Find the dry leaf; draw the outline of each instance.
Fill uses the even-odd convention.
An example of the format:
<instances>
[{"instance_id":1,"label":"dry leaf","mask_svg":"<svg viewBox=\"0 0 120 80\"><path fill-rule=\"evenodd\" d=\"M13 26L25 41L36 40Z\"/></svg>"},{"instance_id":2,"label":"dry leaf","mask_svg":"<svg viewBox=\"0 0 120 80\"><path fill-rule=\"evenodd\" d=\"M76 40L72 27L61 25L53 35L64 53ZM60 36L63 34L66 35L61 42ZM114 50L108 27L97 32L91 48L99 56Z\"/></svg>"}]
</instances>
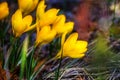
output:
<instances>
[{"instance_id":1,"label":"dry leaf","mask_svg":"<svg viewBox=\"0 0 120 80\"><path fill-rule=\"evenodd\" d=\"M90 18L91 14L90 16L90 11L92 7L91 4L92 6L92 1L94 0L86 0L82 2L78 7L78 9L75 15L76 23L75 29L79 34L79 39L87 40L88 41L90 37L91 32L94 28L95 30L95 27L97 24L91 21Z\"/></svg>"},{"instance_id":2,"label":"dry leaf","mask_svg":"<svg viewBox=\"0 0 120 80\"><path fill-rule=\"evenodd\" d=\"M7 80L6 76L6 72L2 67L2 62L0 60L0 80Z\"/></svg>"}]
</instances>

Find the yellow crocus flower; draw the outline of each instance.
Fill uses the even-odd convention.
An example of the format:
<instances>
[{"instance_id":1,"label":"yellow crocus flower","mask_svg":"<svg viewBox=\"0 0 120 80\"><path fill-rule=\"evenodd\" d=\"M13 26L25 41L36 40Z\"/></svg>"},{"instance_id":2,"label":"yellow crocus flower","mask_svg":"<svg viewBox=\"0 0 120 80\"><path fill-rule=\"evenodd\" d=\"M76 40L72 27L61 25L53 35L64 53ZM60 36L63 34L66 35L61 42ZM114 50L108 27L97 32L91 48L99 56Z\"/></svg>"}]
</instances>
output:
<instances>
[{"instance_id":1,"label":"yellow crocus flower","mask_svg":"<svg viewBox=\"0 0 120 80\"><path fill-rule=\"evenodd\" d=\"M43 26L50 25L51 24L56 20L58 11L60 10L58 9L53 8L51 9L50 9L43 14L43 17L42 15L39 21L39 25L40 27Z\"/></svg>"},{"instance_id":2,"label":"yellow crocus flower","mask_svg":"<svg viewBox=\"0 0 120 80\"><path fill-rule=\"evenodd\" d=\"M0 4L0 20L4 18L9 15L9 10L7 2L3 2L1 3Z\"/></svg>"},{"instance_id":3,"label":"yellow crocus flower","mask_svg":"<svg viewBox=\"0 0 120 80\"><path fill-rule=\"evenodd\" d=\"M24 14L27 14L33 11L36 7L39 1L40 0L18 0L18 4L20 9L21 9Z\"/></svg>"},{"instance_id":4,"label":"yellow crocus flower","mask_svg":"<svg viewBox=\"0 0 120 80\"><path fill-rule=\"evenodd\" d=\"M55 21L57 17L57 13L59 12L59 9L57 9L53 8L46 11L45 10L46 7L45 2L44 0L41 0L43 1L39 1L41 2L39 3L37 8L36 17L37 21L36 22L40 21L39 22L39 27L41 28L43 26L47 26L51 24Z\"/></svg>"},{"instance_id":5,"label":"yellow crocus flower","mask_svg":"<svg viewBox=\"0 0 120 80\"><path fill-rule=\"evenodd\" d=\"M55 58L67 57L74 58L81 58L86 54L83 54L87 51L87 47L88 43L85 41L77 40L78 36L78 33L72 33L64 43L66 33L62 35L62 46L61 44L62 47L60 51L58 53Z\"/></svg>"},{"instance_id":6,"label":"yellow crocus flower","mask_svg":"<svg viewBox=\"0 0 120 80\"><path fill-rule=\"evenodd\" d=\"M50 26L44 26L44 28L43 26L39 32L37 32L37 33L35 45L36 46L40 44L42 44L40 45L46 44L50 42L54 39L56 35L56 32L53 28L52 30Z\"/></svg>"},{"instance_id":7,"label":"yellow crocus flower","mask_svg":"<svg viewBox=\"0 0 120 80\"><path fill-rule=\"evenodd\" d=\"M57 13L59 12L59 9L51 8L53 9L50 9L44 13L44 16L43 14L44 17L41 17L41 19L40 24L43 25L47 25L51 24L55 21L57 17ZM44 21L45 21L45 22L44 23Z\"/></svg>"},{"instance_id":8,"label":"yellow crocus flower","mask_svg":"<svg viewBox=\"0 0 120 80\"><path fill-rule=\"evenodd\" d=\"M57 31L58 34L61 34L65 32L69 32L68 33L72 31L73 30L74 22L66 22L65 24L66 17L63 15L59 15L57 19L53 24L53 28Z\"/></svg>"},{"instance_id":9,"label":"yellow crocus flower","mask_svg":"<svg viewBox=\"0 0 120 80\"><path fill-rule=\"evenodd\" d=\"M17 37L18 37L23 33L34 28L35 28L35 26L31 26L30 28L30 26L32 22L32 16L30 15L25 16L23 19L22 14L22 13L20 9L18 9L12 16L12 26L13 34Z\"/></svg>"}]
</instances>

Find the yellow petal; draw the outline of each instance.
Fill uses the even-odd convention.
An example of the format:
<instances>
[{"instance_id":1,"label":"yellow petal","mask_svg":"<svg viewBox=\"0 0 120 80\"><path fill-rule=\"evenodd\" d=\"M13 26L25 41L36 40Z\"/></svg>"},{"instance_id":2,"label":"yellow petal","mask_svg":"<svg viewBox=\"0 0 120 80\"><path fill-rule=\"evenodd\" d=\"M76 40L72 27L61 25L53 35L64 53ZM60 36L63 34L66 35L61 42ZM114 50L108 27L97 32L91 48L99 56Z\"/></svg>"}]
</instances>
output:
<instances>
[{"instance_id":1,"label":"yellow petal","mask_svg":"<svg viewBox=\"0 0 120 80\"><path fill-rule=\"evenodd\" d=\"M14 32L20 32L20 33L24 31L26 29L26 25L25 27L23 20L22 22L22 12L19 10L17 10L12 16L12 26L14 30Z\"/></svg>"},{"instance_id":2,"label":"yellow petal","mask_svg":"<svg viewBox=\"0 0 120 80\"><path fill-rule=\"evenodd\" d=\"M30 15L28 15L23 18L23 22L28 26L30 26L32 22L32 16Z\"/></svg>"},{"instance_id":3,"label":"yellow petal","mask_svg":"<svg viewBox=\"0 0 120 80\"><path fill-rule=\"evenodd\" d=\"M65 15L61 14L62 15L59 15L53 25L56 25L54 26L58 25L57 26L63 24L61 25L64 25L66 19Z\"/></svg>"},{"instance_id":4,"label":"yellow petal","mask_svg":"<svg viewBox=\"0 0 120 80\"><path fill-rule=\"evenodd\" d=\"M65 22L64 28L64 32L66 32L66 30L69 34L73 29L74 25L74 22L67 22L66 24Z\"/></svg>"},{"instance_id":5,"label":"yellow petal","mask_svg":"<svg viewBox=\"0 0 120 80\"><path fill-rule=\"evenodd\" d=\"M32 8L31 8L30 12L34 10L36 7L39 1L40 0L33 0Z\"/></svg>"},{"instance_id":6,"label":"yellow petal","mask_svg":"<svg viewBox=\"0 0 120 80\"><path fill-rule=\"evenodd\" d=\"M65 42L64 45L65 48L70 49L76 42L78 37L78 33L72 33Z\"/></svg>"},{"instance_id":7,"label":"yellow petal","mask_svg":"<svg viewBox=\"0 0 120 80\"><path fill-rule=\"evenodd\" d=\"M85 53L81 53L81 51L79 50L75 50L73 49L69 51L63 50L63 54L61 49L60 51L59 51L55 57L56 58L61 58L61 55L64 59L64 57L77 58L81 58L85 56ZM87 49L84 49L85 52Z\"/></svg>"},{"instance_id":8,"label":"yellow petal","mask_svg":"<svg viewBox=\"0 0 120 80\"><path fill-rule=\"evenodd\" d=\"M18 0L18 3L19 7L22 11L23 12L25 13L23 14L27 14L34 10L37 5L38 1L39 0Z\"/></svg>"},{"instance_id":9,"label":"yellow petal","mask_svg":"<svg viewBox=\"0 0 120 80\"><path fill-rule=\"evenodd\" d=\"M23 20L24 24L28 27L24 30L24 32L29 31L35 28L36 26L36 24L35 24L31 26L30 26L32 22L32 16L30 15L28 15L24 17Z\"/></svg>"},{"instance_id":10,"label":"yellow petal","mask_svg":"<svg viewBox=\"0 0 120 80\"><path fill-rule=\"evenodd\" d=\"M74 32L76 33L72 33L68 38L66 41L66 42L71 43L75 43L76 42L78 37L78 33Z\"/></svg>"},{"instance_id":11,"label":"yellow petal","mask_svg":"<svg viewBox=\"0 0 120 80\"><path fill-rule=\"evenodd\" d=\"M85 54L81 53L83 54L78 53L80 54L76 54L75 52L73 53L68 54L70 55L66 55L67 57L74 58L81 58L85 56Z\"/></svg>"},{"instance_id":12,"label":"yellow petal","mask_svg":"<svg viewBox=\"0 0 120 80\"><path fill-rule=\"evenodd\" d=\"M42 42L44 37L46 37L46 33L48 36L49 30L50 32L50 27L48 26L44 26L41 30L37 32L36 43L35 41L36 46Z\"/></svg>"},{"instance_id":13,"label":"yellow petal","mask_svg":"<svg viewBox=\"0 0 120 80\"><path fill-rule=\"evenodd\" d=\"M82 49L78 50L81 52L79 53L85 53L87 50L87 48Z\"/></svg>"},{"instance_id":14,"label":"yellow petal","mask_svg":"<svg viewBox=\"0 0 120 80\"><path fill-rule=\"evenodd\" d=\"M58 32L56 33L61 34L65 32L69 33L73 30L74 24L73 22L68 22L63 25L59 25L53 28Z\"/></svg>"},{"instance_id":15,"label":"yellow petal","mask_svg":"<svg viewBox=\"0 0 120 80\"><path fill-rule=\"evenodd\" d=\"M56 33L56 31L52 29L52 31L50 27L51 26L44 26L38 33L36 40L36 46L41 43L43 43L43 42L47 44L48 43L52 41L55 37Z\"/></svg>"},{"instance_id":16,"label":"yellow petal","mask_svg":"<svg viewBox=\"0 0 120 80\"><path fill-rule=\"evenodd\" d=\"M18 0L18 3L19 7L22 11L23 12L27 11L31 8L32 2L33 4L32 0Z\"/></svg>"},{"instance_id":17,"label":"yellow petal","mask_svg":"<svg viewBox=\"0 0 120 80\"><path fill-rule=\"evenodd\" d=\"M34 24L30 26L27 26L27 30L26 28L24 32L26 32L34 29L35 27L36 29L37 23Z\"/></svg>"},{"instance_id":18,"label":"yellow petal","mask_svg":"<svg viewBox=\"0 0 120 80\"><path fill-rule=\"evenodd\" d=\"M42 32L42 35L46 35L48 32L49 34L50 28L50 26L44 26L40 31L41 34ZM44 37L46 36L42 36Z\"/></svg>"},{"instance_id":19,"label":"yellow petal","mask_svg":"<svg viewBox=\"0 0 120 80\"><path fill-rule=\"evenodd\" d=\"M57 32L59 34L61 34L65 32L69 32L68 33L72 31L73 29L74 23L73 22L69 22L65 23L66 18L65 17L64 15L59 15L56 21L54 22L53 27Z\"/></svg>"},{"instance_id":20,"label":"yellow petal","mask_svg":"<svg viewBox=\"0 0 120 80\"><path fill-rule=\"evenodd\" d=\"M45 6L45 1L43 0L41 1L40 1L37 8L36 15L37 21L42 17L45 11L46 5Z\"/></svg>"},{"instance_id":21,"label":"yellow petal","mask_svg":"<svg viewBox=\"0 0 120 80\"><path fill-rule=\"evenodd\" d=\"M75 49L79 51L79 53L85 53L87 51L87 47L88 45L87 41L77 41L75 45Z\"/></svg>"},{"instance_id":22,"label":"yellow petal","mask_svg":"<svg viewBox=\"0 0 120 80\"><path fill-rule=\"evenodd\" d=\"M71 46L71 51L68 52L72 52L76 54L81 54L86 52L87 48L86 42L84 46L84 43L78 44L76 43L72 48Z\"/></svg>"},{"instance_id":23,"label":"yellow petal","mask_svg":"<svg viewBox=\"0 0 120 80\"><path fill-rule=\"evenodd\" d=\"M74 47L79 47L81 49L85 49L86 48L88 44L87 41L80 41L80 40L76 42L76 46Z\"/></svg>"},{"instance_id":24,"label":"yellow petal","mask_svg":"<svg viewBox=\"0 0 120 80\"><path fill-rule=\"evenodd\" d=\"M66 19L64 15L59 15L56 20L53 24L53 28L57 31L58 35L59 33L63 33L65 31L64 27L65 21Z\"/></svg>"},{"instance_id":25,"label":"yellow petal","mask_svg":"<svg viewBox=\"0 0 120 80\"><path fill-rule=\"evenodd\" d=\"M57 14L59 10L60 9L56 9L52 8L54 9L50 9L44 13L44 14L40 20L40 26L44 26L52 24L56 19L57 18Z\"/></svg>"},{"instance_id":26,"label":"yellow petal","mask_svg":"<svg viewBox=\"0 0 120 80\"><path fill-rule=\"evenodd\" d=\"M8 17L9 11L9 10L7 2L3 2L1 3L0 4L0 20L6 17L7 15Z\"/></svg>"},{"instance_id":27,"label":"yellow petal","mask_svg":"<svg viewBox=\"0 0 120 80\"><path fill-rule=\"evenodd\" d=\"M74 44L72 47L68 49L64 48L63 51L65 57L78 58L80 58L84 56L85 55L84 52L86 52L87 48L81 49L80 47L76 47Z\"/></svg>"},{"instance_id":28,"label":"yellow petal","mask_svg":"<svg viewBox=\"0 0 120 80\"><path fill-rule=\"evenodd\" d=\"M42 41L46 44L47 44L52 41L55 37L56 35L56 31L54 29L50 31L46 37L44 37L44 41Z\"/></svg>"}]
</instances>

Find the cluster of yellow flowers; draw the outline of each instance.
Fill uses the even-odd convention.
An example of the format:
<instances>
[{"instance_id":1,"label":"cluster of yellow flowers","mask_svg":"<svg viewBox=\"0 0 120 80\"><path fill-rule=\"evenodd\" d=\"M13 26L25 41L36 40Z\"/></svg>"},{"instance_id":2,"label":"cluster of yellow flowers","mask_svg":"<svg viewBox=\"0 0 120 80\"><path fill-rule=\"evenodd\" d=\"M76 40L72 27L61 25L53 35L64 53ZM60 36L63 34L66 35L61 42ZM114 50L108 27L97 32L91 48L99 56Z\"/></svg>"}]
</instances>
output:
<instances>
[{"instance_id":1,"label":"cluster of yellow flowers","mask_svg":"<svg viewBox=\"0 0 120 80\"><path fill-rule=\"evenodd\" d=\"M66 34L67 34L71 32L73 30L74 22L66 22L66 18L65 15L62 14L58 15L59 9L53 8L46 11L45 8L46 8L45 1L46 0L40 0L42 1L36 0L18 0L19 9L15 11L15 12L12 16L11 23L12 21L12 25L13 35L14 33L15 37L19 37L24 33L31 30L36 29L36 37L35 46L46 44L50 42L55 38L58 36L62 36L61 41L61 48L57 55L56 54L56 58L64 57L79 58L83 57L84 56L87 49L87 44L89 44L85 41L77 40L78 36L78 33L73 33L69 36L67 40L65 42ZM8 7L6 1L5 3L0 4L0 11L5 8L6 10L6 14L1 14L1 11L0 14L0 19L1 19L9 14ZM32 21L32 16L27 14L33 11L37 6L36 15L36 20L35 24L31 24L33 20Z\"/></svg>"}]
</instances>

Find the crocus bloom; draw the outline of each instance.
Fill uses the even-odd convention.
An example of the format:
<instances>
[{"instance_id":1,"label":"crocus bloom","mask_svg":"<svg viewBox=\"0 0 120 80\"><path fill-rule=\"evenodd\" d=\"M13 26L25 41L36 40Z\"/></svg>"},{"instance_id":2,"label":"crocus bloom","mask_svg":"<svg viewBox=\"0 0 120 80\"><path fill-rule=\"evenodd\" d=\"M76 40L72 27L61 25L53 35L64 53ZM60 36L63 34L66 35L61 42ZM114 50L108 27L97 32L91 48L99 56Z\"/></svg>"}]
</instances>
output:
<instances>
[{"instance_id":1,"label":"crocus bloom","mask_svg":"<svg viewBox=\"0 0 120 80\"><path fill-rule=\"evenodd\" d=\"M19 7L22 11L23 12L25 13L23 14L27 14L31 12L35 9L37 5L39 0L18 0L18 3Z\"/></svg>"},{"instance_id":2,"label":"crocus bloom","mask_svg":"<svg viewBox=\"0 0 120 80\"><path fill-rule=\"evenodd\" d=\"M23 33L27 31L32 29L30 26L32 22L32 16L30 15L25 16L23 19L21 10L18 9L12 16L12 26L13 34L17 37L18 37Z\"/></svg>"},{"instance_id":3,"label":"crocus bloom","mask_svg":"<svg viewBox=\"0 0 120 80\"><path fill-rule=\"evenodd\" d=\"M35 45L36 46L40 44L42 44L40 45L46 44L50 42L54 39L56 35L56 32L53 28L52 30L50 26L45 26L43 27L42 27L40 31L37 32L36 40Z\"/></svg>"},{"instance_id":4,"label":"crocus bloom","mask_svg":"<svg viewBox=\"0 0 120 80\"><path fill-rule=\"evenodd\" d=\"M85 54L84 53L86 52L88 43L85 41L77 40L78 36L78 33L72 33L64 43L65 38L65 34L63 34L62 39L62 45L61 43L62 48L61 49L56 56L56 58L66 57L75 58L82 58Z\"/></svg>"},{"instance_id":5,"label":"crocus bloom","mask_svg":"<svg viewBox=\"0 0 120 80\"><path fill-rule=\"evenodd\" d=\"M57 34L61 34L65 32L69 32L68 33L72 31L73 29L74 23L72 22L66 22L65 24L66 17L64 15L60 15L56 18L58 19L53 23L53 27L57 32Z\"/></svg>"},{"instance_id":6,"label":"crocus bloom","mask_svg":"<svg viewBox=\"0 0 120 80\"><path fill-rule=\"evenodd\" d=\"M60 10L54 8L52 9L50 9L44 13L40 20L40 26L49 25L51 24L56 20L58 11Z\"/></svg>"},{"instance_id":7,"label":"crocus bloom","mask_svg":"<svg viewBox=\"0 0 120 80\"><path fill-rule=\"evenodd\" d=\"M1 3L0 4L0 20L6 17L7 15L8 17L9 11L9 10L7 2L3 2Z\"/></svg>"},{"instance_id":8,"label":"crocus bloom","mask_svg":"<svg viewBox=\"0 0 120 80\"><path fill-rule=\"evenodd\" d=\"M36 17L37 21L39 21L39 27L44 26L50 25L51 24L56 20L58 11L60 10L58 9L53 8L46 11L45 10L46 6L44 0L43 1L39 1L41 2L39 3L37 8Z\"/></svg>"}]
</instances>

